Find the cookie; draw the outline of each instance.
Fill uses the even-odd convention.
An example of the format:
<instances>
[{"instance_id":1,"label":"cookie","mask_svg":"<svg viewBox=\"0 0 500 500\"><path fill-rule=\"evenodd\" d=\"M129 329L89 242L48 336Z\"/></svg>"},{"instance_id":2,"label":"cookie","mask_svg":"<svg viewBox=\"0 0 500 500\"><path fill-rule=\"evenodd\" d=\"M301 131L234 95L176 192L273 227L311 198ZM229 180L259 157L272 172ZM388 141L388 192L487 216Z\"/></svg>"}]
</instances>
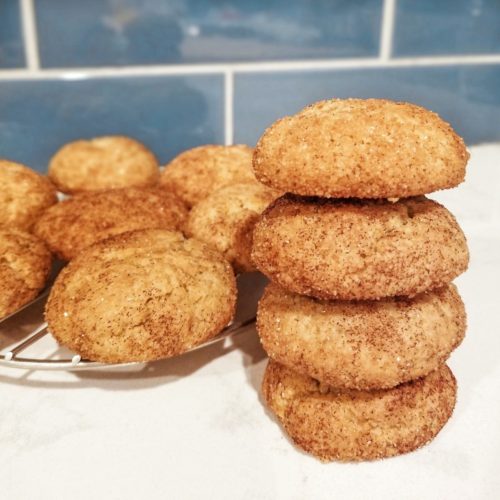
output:
<instances>
[{"instance_id":1,"label":"cookie","mask_svg":"<svg viewBox=\"0 0 500 500\"><path fill-rule=\"evenodd\" d=\"M154 185L159 180L159 168L157 160L152 152L137 140L123 136L104 136L88 140L79 140L64 145L50 160L48 173L50 178L60 191L71 194L127 187L142 187Z\"/></svg>"},{"instance_id":2,"label":"cookie","mask_svg":"<svg viewBox=\"0 0 500 500\"><path fill-rule=\"evenodd\" d=\"M236 295L235 277L229 263L216 251L204 244L193 239L185 239L181 233L164 230L142 230L118 235L98 243L83 251L64 268L57 278L48 298L45 315L50 330L58 342L87 359L109 363L150 361L177 355L217 335L231 320L234 314Z\"/></svg>"},{"instance_id":3,"label":"cookie","mask_svg":"<svg viewBox=\"0 0 500 500\"><path fill-rule=\"evenodd\" d=\"M194 206L189 215L186 227L186 235L194 237L212 246L223 254L232 264L237 272L248 272L256 270L250 259L253 229L256 222L262 212L279 194L275 191L257 182L235 184L221 188L214 192Z\"/></svg>"},{"instance_id":4,"label":"cookie","mask_svg":"<svg viewBox=\"0 0 500 500\"><path fill-rule=\"evenodd\" d=\"M25 230L29 231L34 223L40 216L45 209L57 202L56 190L49 180L24 165L14 162L0 159L0 226Z\"/></svg>"},{"instance_id":5,"label":"cookie","mask_svg":"<svg viewBox=\"0 0 500 500\"><path fill-rule=\"evenodd\" d=\"M453 216L441 205L424 197L404 199L394 203L369 200L364 201L309 198L287 195L272 203L254 228L252 258L257 268L271 279L289 291L324 299L373 299L397 295L413 296L424 291L444 286L465 270L468 264L468 251L465 237Z\"/></svg>"},{"instance_id":6,"label":"cookie","mask_svg":"<svg viewBox=\"0 0 500 500\"><path fill-rule=\"evenodd\" d=\"M457 388L455 378L447 366L443 365L425 377L386 390L368 391L342 390L323 385L314 379L297 373L274 361L269 361L264 378L262 388L265 401L296 445L323 461L355 461L380 459L410 452L426 444L436 436L451 416L455 405Z\"/></svg>"},{"instance_id":7,"label":"cookie","mask_svg":"<svg viewBox=\"0 0 500 500\"><path fill-rule=\"evenodd\" d=\"M0 318L6 317L37 297L40 291L44 288L50 273L52 260L51 254L42 241L32 234L16 229L0 228Z\"/></svg>"},{"instance_id":8,"label":"cookie","mask_svg":"<svg viewBox=\"0 0 500 500\"><path fill-rule=\"evenodd\" d=\"M339 388L365 390L389 388L426 375L444 363L451 353L464 339L466 324L466 316L463 303L454 284L434 291L422 293L413 298L389 298L376 301L323 301L287 292L274 284L270 284L266 289L259 303L257 319L257 328L263 347L271 358L301 374L310 376L325 384Z\"/></svg>"},{"instance_id":9,"label":"cookie","mask_svg":"<svg viewBox=\"0 0 500 500\"><path fill-rule=\"evenodd\" d=\"M174 192L190 207L201 201L211 193L220 188L231 184L255 181L252 166L252 156L253 150L249 146L241 145L224 146L220 145L205 145L185 151L172 160L165 168L161 175L160 181L163 186Z\"/></svg>"},{"instance_id":10,"label":"cookie","mask_svg":"<svg viewBox=\"0 0 500 500\"><path fill-rule=\"evenodd\" d=\"M157 228L177 230L182 228L187 216L187 210L183 203L173 194L161 188L124 188L100 192L81 194L65 200L47 210L35 225L33 232L45 241L53 253L63 260L70 260L87 247L105 238L132 230Z\"/></svg>"},{"instance_id":11,"label":"cookie","mask_svg":"<svg viewBox=\"0 0 500 500\"><path fill-rule=\"evenodd\" d=\"M466 164L469 156L463 141L450 126L435 113L413 104L377 99L332 99L310 105L296 115L279 120L266 130L256 146L253 162L253 167L258 180L278 190L307 196L373 198L406 197L423 194L456 186L464 180Z\"/></svg>"}]
</instances>

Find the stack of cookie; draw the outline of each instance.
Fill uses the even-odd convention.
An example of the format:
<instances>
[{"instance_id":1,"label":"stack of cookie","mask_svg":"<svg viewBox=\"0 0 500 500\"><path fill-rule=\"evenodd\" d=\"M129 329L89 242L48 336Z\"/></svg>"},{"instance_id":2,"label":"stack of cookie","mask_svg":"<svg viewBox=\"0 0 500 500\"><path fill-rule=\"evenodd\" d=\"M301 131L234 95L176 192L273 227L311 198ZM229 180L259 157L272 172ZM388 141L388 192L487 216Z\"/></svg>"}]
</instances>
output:
<instances>
[{"instance_id":1,"label":"stack of cookie","mask_svg":"<svg viewBox=\"0 0 500 500\"><path fill-rule=\"evenodd\" d=\"M275 201L264 213L254 230L252 258L257 267L272 280L259 304L257 327L263 346L271 358L263 380L264 400L299 447L323 460L368 460L396 455L416 449L434 438L452 414L456 397L456 380L444 362L465 336L465 309L452 280L468 267L468 252L465 237L453 216L443 206L422 196L430 192L456 186L464 179L468 154L462 140L438 115L414 105L374 99L325 100L273 124L260 139L254 157L254 170L259 181L288 194Z\"/></svg>"}]
</instances>

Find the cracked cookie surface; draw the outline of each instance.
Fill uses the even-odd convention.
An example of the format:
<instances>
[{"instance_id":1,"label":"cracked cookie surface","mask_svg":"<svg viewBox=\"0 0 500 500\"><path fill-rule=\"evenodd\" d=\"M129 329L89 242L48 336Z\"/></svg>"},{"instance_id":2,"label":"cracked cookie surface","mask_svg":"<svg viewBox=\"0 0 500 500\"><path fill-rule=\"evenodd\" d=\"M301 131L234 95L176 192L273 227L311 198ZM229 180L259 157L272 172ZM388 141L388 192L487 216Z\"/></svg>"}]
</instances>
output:
<instances>
[{"instance_id":1,"label":"cracked cookie surface","mask_svg":"<svg viewBox=\"0 0 500 500\"><path fill-rule=\"evenodd\" d=\"M99 192L80 194L65 200L46 210L34 227L34 233L44 240L51 250L61 259L69 261L85 248L108 237L134 230L159 228L160 229L181 230L187 217L187 210L183 203L173 194L164 189L152 187L150 188L130 188L116 189Z\"/></svg>"},{"instance_id":2,"label":"cracked cookie surface","mask_svg":"<svg viewBox=\"0 0 500 500\"><path fill-rule=\"evenodd\" d=\"M263 346L269 357L302 374L310 376L328 385L341 388L363 390L390 388L407 381L421 377L438 368L461 342L465 336L466 320L464 305L454 284L437 290L420 294L413 298L389 298L376 301L324 301L288 292L274 284L269 284L259 303L257 317L257 329Z\"/></svg>"},{"instance_id":3,"label":"cracked cookie surface","mask_svg":"<svg viewBox=\"0 0 500 500\"><path fill-rule=\"evenodd\" d=\"M410 296L446 285L467 269L469 255L465 237L452 214L443 206L424 197L402 199L394 203L383 200L341 200L301 197L293 195L285 195L277 200L265 210L253 233L252 259L257 268L278 284L289 291L322 299L339 299L343 300L372 299L399 295Z\"/></svg>"},{"instance_id":4,"label":"cracked cookie surface","mask_svg":"<svg viewBox=\"0 0 500 500\"><path fill-rule=\"evenodd\" d=\"M225 186L242 182L255 182L255 177L252 168L252 157L253 149L246 145L233 145L229 146L215 145L204 145L183 152L166 165L160 179L160 183L175 193L190 207L204 199L211 193Z\"/></svg>"},{"instance_id":5,"label":"cracked cookie surface","mask_svg":"<svg viewBox=\"0 0 500 500\"><path fill-rule=\"evenodd\" d=\"M137 140L124 136L104 136L86 140L80 140L69 143L60 148L50 160L48 173L51 180L61 192L72 194L91 191L96 191L126 187L141 187L150 186L156 183L159 177L159 168L157 160L153 153L145 146Z\"/></svg>"},{"instance_id":6,"label":"cracked cookie surface","mask_svg":"<svg viewBox=\"0 0 500 500\"><path fill-rule=\"evenodd\" d=\"M181 233L164 230L144 230L121 234L98 243L83 251L64 268L56 280L48 299L45 315L51 332L57 340L85 358L109 363L156 360L180 354L218 334L233 318L236 298L236 283L230 264L216 251L193 239L185 239Z\"/></svg>"},{"instance_id":7,"label":"cracked cookie surface","mask_svg":"<svg viewBox=\"0 0 500 500\"><path fill-rule=\"evenodd\" d=\"M253 159L253 167L258 180L282 192L289 192L306 196L371 198L409 197L456 186L464 180L466 164L469 156L463 141L446 122L433 112L413 104L379 99L332 99L310 105L295 115L282 118L268 128L258 142Z\"/></svg>"},{"instance_id":8,"label":"cracked cookie surface","mask_svg":"<svg viewBox=\"0 0 500 500\"><path fill-rule=\"evenodd\" d=\"M52 257L49 251L43 242L35 236L20 230L0 228L0 319L12 313L35 298L44 287L48 278L51 269Z\"/></svg>"},{"instance_id":9,"label":"cracked cookie surface","mask_svg":"<svg viewBox=\"0 0 500 500\"><path fill-rule=\"evenodd\" d=\"M232 264L237 272L250 272L255 270L250 258L252 243L253 229L260 215L269 204L278 196L277 192L257 182L250 183L239 183L224 187L212 193L206 198L194 206L190 212L186 226L186 234L205 242L220 251Z\"/></svg>"},{"instance_id":10,"label":"cracked cookie surface","mask_svg":"<svg viewBox=\"0 0 500 500\"><path fill-rule=\"evenodd\" d=\"M265 372L262 387L264 400L297 446L323 461L355 461L380 459L410 452L426 444L436 436L451 416L455 405L457 388L456 381L450 369L445 364L425 377L386 390L364 391L342 390L323 385L314 379L297 373L270 359Z\"/></svg>"},{"instance_id":11,"label":"cracked cookie surface","mask_svg":"<svg viewBox=\"0 0 500 500\"><path fill-rule=\"evenodd\" d=\"M19 229L28 231L46 209L57 202L56 189L47 178L21 164L6 160L0 160L0 226Z\"/></svg>"}]
</instances>

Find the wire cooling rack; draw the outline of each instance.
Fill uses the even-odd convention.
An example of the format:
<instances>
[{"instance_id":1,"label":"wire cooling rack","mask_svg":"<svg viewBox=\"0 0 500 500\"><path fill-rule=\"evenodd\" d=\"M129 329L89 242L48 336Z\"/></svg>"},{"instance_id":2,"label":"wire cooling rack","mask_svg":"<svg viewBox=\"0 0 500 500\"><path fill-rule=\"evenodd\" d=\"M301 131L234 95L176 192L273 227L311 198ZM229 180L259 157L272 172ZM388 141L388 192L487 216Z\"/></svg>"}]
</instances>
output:
<instances>
[{"instance_id":1,"label":"wire cooling rack","mask_svg":"<svg viewBox=\"0 0 500 500\"><path fill-rule=\"evenodd\" d=\"M50 334L47 323L43 323L20 342L0 355L0 365L12 368L39 370L64 370L69 371L86 370L96 368L112 368L128 366L139 364L138 362L114 364L109 364L91 361L86 359L82 359L80 355L75 354L68 358L59 359L24 357L19 355L29 347L40 341L44 337ZM245 327L249 326L255 322L255 316L244 321L232 323L219 334L215 337L182 353L192 352L222 341L229 337L233 337L245 331Z\"/></svg>"},{"instance_id":2,"label":"wire cooling rack","mask_svg":"<svg viewBox=\"0 0 500 500\"><path fill-rule=\"evenodd\" d=\"M29 370L59 370L72 371L96 369L110 369L138 365L144 362L139 362L112 364L101 363L81 358L79 354L71 353L65 354L62 358L54 359L35 349L31 349L51 335L47 323L43 322L42 312L49 292L47 289L43 294L19 311L0 321L0 335L7 335L15 331L17 337L21 337L16 342L9 343L0 349L0 366ZM247 277L243 275L238 278L238 308L235 320L224 329L215 337L179 355L198 350L238 335L246 331L249 326L255 323L255 313L257 301L261 294L265 281L262 276L251 275ZM35 354L28 356L22 354L29 350L34 350ZM34 318L35 326L29 327ZM28 328L21 329L24 323Z\"/></svg>"}]
</instances>

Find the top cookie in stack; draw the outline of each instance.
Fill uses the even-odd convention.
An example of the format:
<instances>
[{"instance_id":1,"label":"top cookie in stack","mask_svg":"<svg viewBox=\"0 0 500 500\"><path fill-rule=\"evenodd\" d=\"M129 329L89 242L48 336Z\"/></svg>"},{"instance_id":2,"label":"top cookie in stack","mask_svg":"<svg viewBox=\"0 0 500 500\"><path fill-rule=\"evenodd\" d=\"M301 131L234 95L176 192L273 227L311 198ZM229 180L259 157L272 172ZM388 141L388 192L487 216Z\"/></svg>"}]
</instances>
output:
<instances>
[{"instance_id":1,"label":"top cookie in stack","mask_svg":"<svg viewBox=\"0 0 500 500\"><path fill-rule=\"evenodd\" d=\"M373 99L350 99L322 101L275 123L262 135L254 154L255 177L268 186L288 193L269 206L254 229L252 256L255 266L272 280L259 305L257 327L264 347L271 358L263 383L264 398L297 445L323 460L360 460L382 458L414 450L434 438L453 412L456 394L456 381L444 363L465 335L465 309L451 281L468 267L468 251L465 237L452 214L441 205L422 196L433 191L454 187L463 181L468 154L461 138L436 114L412 104Z\"/></svg>"},{"instance_id":2,"label":"top cookie in stack","mask_svg":"<svg viewBox=\"0 0 500 500\"><path fill-rule=\"evenodd\" d=\"M296 115L278 120L264 133L256 147L253 166L258 180L280 191L306 196L318 196L332 198L396 198L420 195L443 189L455 187L464 180L466 164L469 156L462 139L437 114L416 105L377 99L333 99L310 105Z\"/></svg>"}]
</instances>

